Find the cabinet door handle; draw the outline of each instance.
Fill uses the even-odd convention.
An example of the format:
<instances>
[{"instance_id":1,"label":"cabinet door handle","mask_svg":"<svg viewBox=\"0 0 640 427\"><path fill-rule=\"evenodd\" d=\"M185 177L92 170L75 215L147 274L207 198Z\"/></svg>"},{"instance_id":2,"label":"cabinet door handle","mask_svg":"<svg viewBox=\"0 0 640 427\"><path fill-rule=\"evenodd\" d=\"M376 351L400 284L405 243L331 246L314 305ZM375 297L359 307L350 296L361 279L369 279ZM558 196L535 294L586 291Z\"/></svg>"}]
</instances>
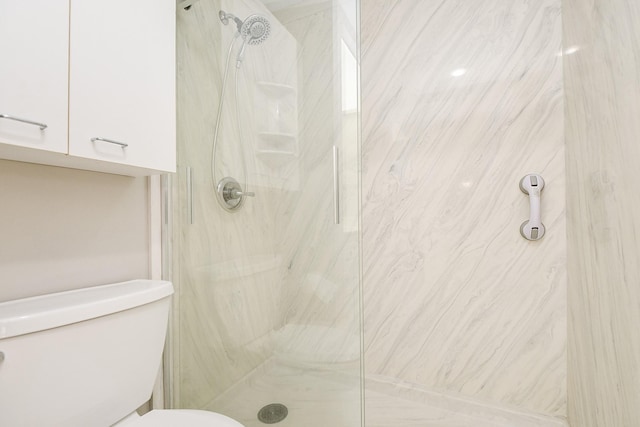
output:
<instances>
[{"instance_id":1,"label":"cabinet door handle","mask_svg":"<svg viewBox=\"0 0 640 427\"><path fill-rule=\"evenodd\" d=\"M0 118L5 119L12 120L28 124L37 126L42 130L46 129L48 127L47 124L42 123L20 118L15 117L4 114L0 114Z\"/></svg>"},{"instance_id":2,"label":"cabinet door handle","mask_svg":"<svg viewBox=\"0 0 640 427\"><path fill-rule=\"evenodd\" d=\"M127 143L120 142L113 140L108 139L99 137L93 137L95 138L91 138L91 140L92 142L99 141L105 142L121 146L123 148L129 147Z\"/></svg>"},{"instance_id":3,"label":"cabinet door handle","mask_svg":"<svg viewBox=\"0 0 640 427\"><path fill-rule=\"evenodd\" d=\"M541 193L544 187L545 183L542 177L537 174L529 174L522 178L520 182L520 188L523 193L529 195L530 207L530 219L522 223L520 230L522 236L528 240L539 240L545 235L545 228L541 220Z\"/></svg>"}]
</instances>

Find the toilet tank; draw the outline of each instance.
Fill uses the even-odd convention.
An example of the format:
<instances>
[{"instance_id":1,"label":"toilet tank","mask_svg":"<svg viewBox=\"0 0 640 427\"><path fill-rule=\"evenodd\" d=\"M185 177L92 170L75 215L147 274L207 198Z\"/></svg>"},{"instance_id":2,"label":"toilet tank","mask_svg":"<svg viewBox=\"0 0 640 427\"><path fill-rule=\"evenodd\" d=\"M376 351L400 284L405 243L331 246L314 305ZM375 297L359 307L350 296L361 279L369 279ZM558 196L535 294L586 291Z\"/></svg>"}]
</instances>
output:
<instances>
[{"instance_id":1,"label":"toilet tank","mask_svg":"<svg viewBox=\"0 0 640 427\"><path fill-rule=\"evenodd\" d=\"M25 426L107 427L133 412L150 398L161 361L173 288L171 282L144 280L130 281L0 303L0 426L15 427Z\"/></svg>"}]
</instances>

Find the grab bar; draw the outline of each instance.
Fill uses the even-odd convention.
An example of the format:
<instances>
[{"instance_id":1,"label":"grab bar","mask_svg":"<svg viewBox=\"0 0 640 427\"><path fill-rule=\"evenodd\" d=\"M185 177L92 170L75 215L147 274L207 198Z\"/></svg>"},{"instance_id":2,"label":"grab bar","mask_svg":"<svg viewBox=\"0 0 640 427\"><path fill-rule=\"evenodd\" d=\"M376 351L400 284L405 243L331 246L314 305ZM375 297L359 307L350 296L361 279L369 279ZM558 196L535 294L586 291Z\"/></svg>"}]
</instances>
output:
<instances>
[{"instance_id":1,"label":"grab bar","mask_svg":"<svg viewBox=\"0 0 640 427\"><path fill-rule=\"evenodd\" d=\"M340 200L339 169L339 151L338 147L334 145L333 148L333 185L334 207L334 224L340 224Z\"/></svg>"},{"instance_id":2,"label":"grab bar","mask_svg":"<svg viewBox=\"0 0 640 427\"><path fill-rule=\"evenodd\" d=\"M519 184L520 190L529 196L530 206L530 211L529 220L523 222L520 228L520 233L525 239L533 241L541 239L545 233L545 228L541 220L541 193L544 187L545 183L542 177L537 174L529 174L522 178Z\"/></svg>"}]
</instances>

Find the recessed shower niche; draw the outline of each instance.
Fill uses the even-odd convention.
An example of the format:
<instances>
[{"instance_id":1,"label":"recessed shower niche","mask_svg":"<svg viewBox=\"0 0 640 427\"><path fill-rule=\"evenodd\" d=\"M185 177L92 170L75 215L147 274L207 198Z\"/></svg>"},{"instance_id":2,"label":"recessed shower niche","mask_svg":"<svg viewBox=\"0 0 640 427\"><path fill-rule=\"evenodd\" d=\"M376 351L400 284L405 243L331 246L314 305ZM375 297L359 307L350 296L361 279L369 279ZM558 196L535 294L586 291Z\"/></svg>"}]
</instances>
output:
<instances>
[{"instance_id":1,"label":"recessed shower niche","mask_svg":"<svg viewBox=\"0 0 640 427\"><path fill-rule=\"evenodd\" d=\"M256 85L257 89L255 98L256 124L258 134L256 151L258 158L269 165L276 167L293 160L290 158L297 156L298 152L297 142L298 128L297 94L296 87L286 84L258 81Z\"/></svg>"}]
</instances>

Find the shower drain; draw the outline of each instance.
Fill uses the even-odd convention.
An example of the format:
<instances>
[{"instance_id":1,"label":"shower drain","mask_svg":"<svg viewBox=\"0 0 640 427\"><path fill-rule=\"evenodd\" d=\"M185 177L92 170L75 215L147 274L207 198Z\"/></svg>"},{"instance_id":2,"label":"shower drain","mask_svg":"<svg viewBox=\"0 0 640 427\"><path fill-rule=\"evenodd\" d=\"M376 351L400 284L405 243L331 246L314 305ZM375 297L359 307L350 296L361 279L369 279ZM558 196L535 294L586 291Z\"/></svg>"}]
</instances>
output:
<instances>
[{"instance_id":1,"label":"shower drain","mask_svg":"<svg viewBox=\"0 0 640 427\"><path fill-rule=\"evenodd\" d=\"M260 409L258 413L258 418L262 423L269 424L274 424L279 422L285 419L288 414L288 410L286 406L282 404L278 403L273 403L267 405Z\"/></svg>"}]
</instances>

